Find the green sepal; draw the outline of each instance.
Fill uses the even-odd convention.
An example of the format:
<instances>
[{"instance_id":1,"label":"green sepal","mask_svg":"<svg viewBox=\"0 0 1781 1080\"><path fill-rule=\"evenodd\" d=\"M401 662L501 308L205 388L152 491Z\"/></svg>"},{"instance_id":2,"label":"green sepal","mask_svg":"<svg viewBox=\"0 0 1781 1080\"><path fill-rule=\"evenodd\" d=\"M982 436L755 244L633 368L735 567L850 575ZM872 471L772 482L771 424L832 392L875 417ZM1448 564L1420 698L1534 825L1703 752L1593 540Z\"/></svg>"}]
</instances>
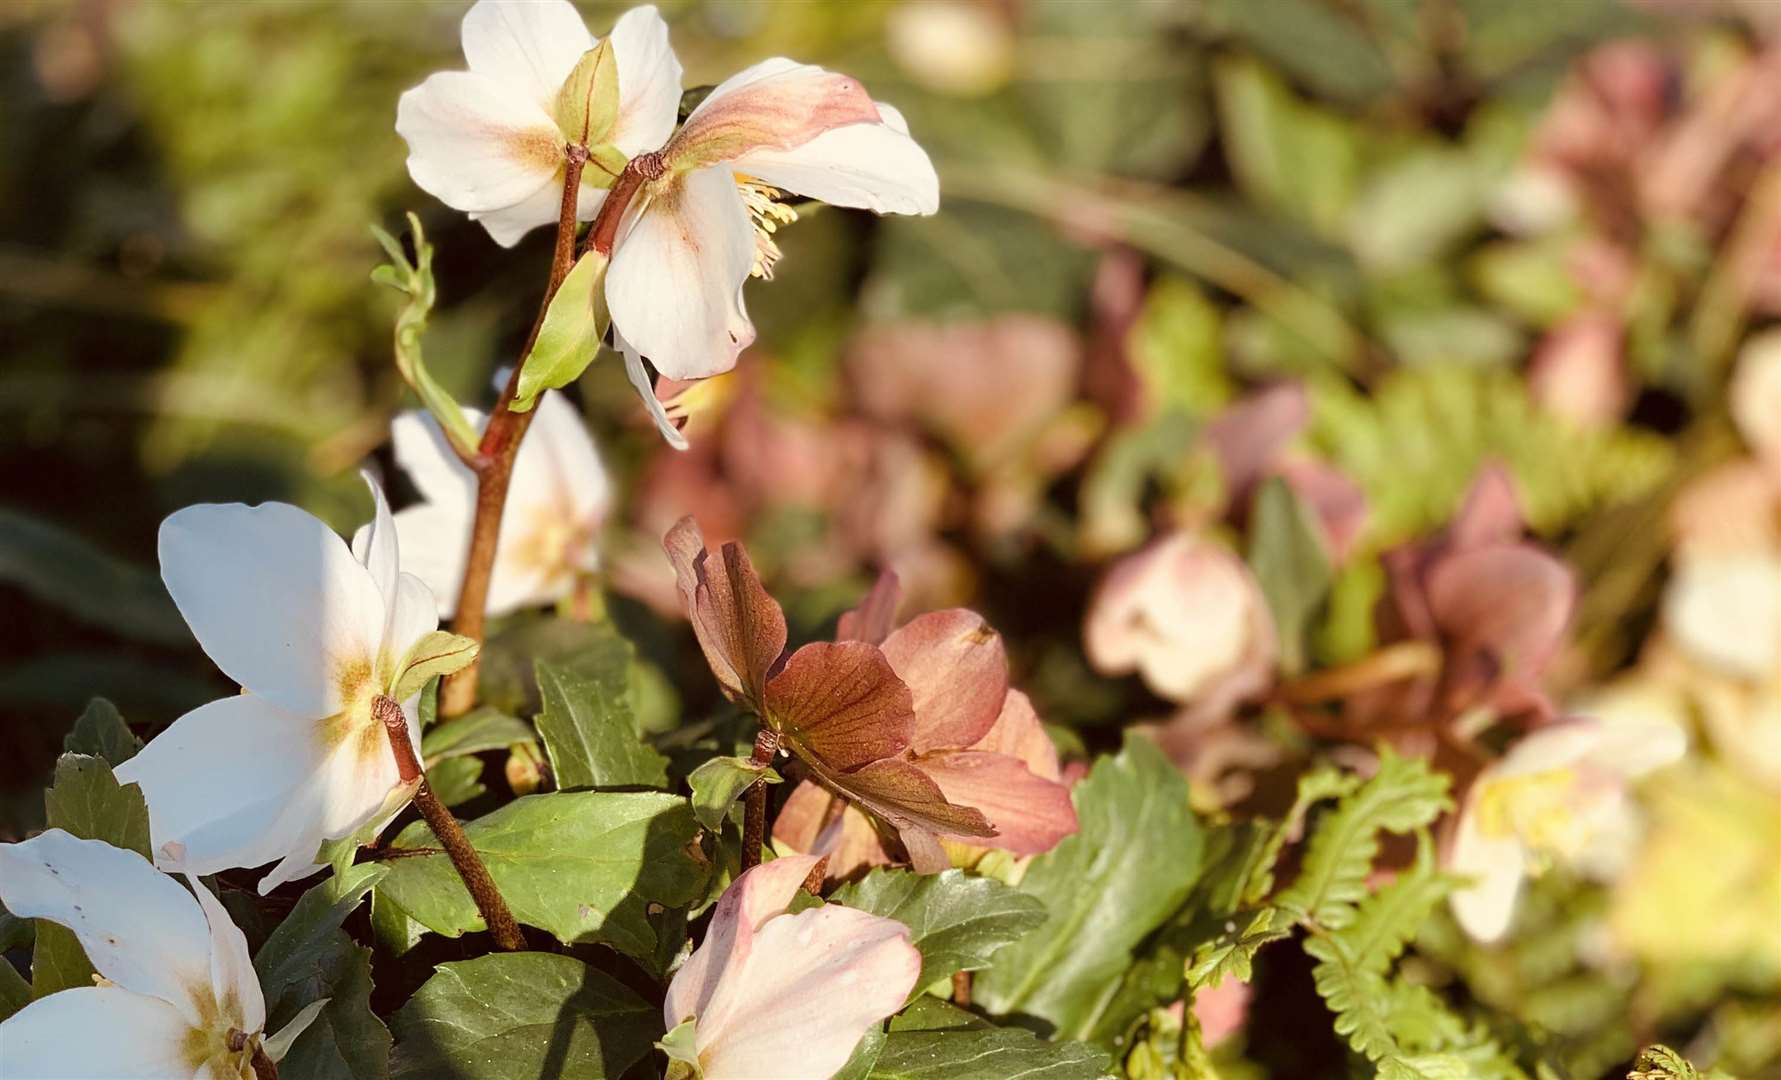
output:
<instances>
[{"instance_id":1,"label":"green sepal","mask_svg":"<svg viewBox=\"0 0 1781 1080\"><path fill-rule=\"evenodd\" d=\"M438 630L425 635L414 644L402 660L392 681L391 697L400 702L419 692L434 678L452 674L470 665L479 653L480 645L475 639Z\"/></svg>"},{"instance_id":2,"label":"green sepal","mask_svg":"<svg viewBox=\"0 0 1781 1080\"><path fill-rule=\"evenodd\" d=\"M531 409L542 392L568 385L580 376L597 355L609 319L603 289L608 257L591 249L577 261L550 302L536 339L521 368L516 396L509 406L512 411L523 412Z\"/></svg>"}]
</instances>

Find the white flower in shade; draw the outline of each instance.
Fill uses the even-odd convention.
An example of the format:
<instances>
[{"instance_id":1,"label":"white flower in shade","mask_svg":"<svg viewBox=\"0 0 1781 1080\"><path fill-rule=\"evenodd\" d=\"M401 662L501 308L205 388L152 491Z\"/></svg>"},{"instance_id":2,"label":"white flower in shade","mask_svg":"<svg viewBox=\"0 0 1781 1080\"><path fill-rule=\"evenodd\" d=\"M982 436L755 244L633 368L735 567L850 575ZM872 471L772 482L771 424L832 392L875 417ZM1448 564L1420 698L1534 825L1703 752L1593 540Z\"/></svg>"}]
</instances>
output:
<instances>
[{"instance_id":1,"label":"white flower in shade","mask_svg":"<svg viewBox=\"0 0 1781 1080\"><path fill-rule=\"evenodd\" d=\"M1612 878L1630 855L1638 831L1629 781L1681 758L1687 739L1681 727L1648 714L1627 714L1610 723L1594 719L1568 720L1540 729L1520 739L1503 758L1486 768L1473 783L1461 809L1449 857L1449 870L1472 881L1451 896L1452 909L1461 926L1477 941L1496 941L1509 930L1522 880L1560 862L1595 878Z\"/></svg>"},{"instance_id":2,"label":"white flower in shade","mask_svg":"<svg viewBox=\"0 0 1781 1080\"><path fill-rule=\"evenodd\" d=\"M488 597L488 613L498 615L521 608L552 603L570 594L578 577L598 568L597 538L611 503L611 484L590 435L571 402L552 391L541 396L531 428L516 454ZM453 452L436 420L419 411L399 415L392 425L395 457L426 499L393 515L404 566L431 587L441 619L453 615L463 576L476 499L476 476ZM486 418L472 410L465 410L472 425L480 429Z\"/></svg>"},{"instance_id":3,"label":"white flower in shade","mask_svg":"<svg viewBox=\"0 0 1781 1080\"><path fill-rule=\"evenodd\" d=\"M901 1008L919 976L922 961L906 926L894 920L831 904L789 914L786 909L820 859L812 856L789 856L755 867L736 878L719 901L704 940L673 977L662 1011L668 1029L694 1022L689 1056L695 1056L704 1080L741 1080L771 1076L777 1080L823 1080L840 1070L868 1029Z\"/></svg>"},{"instance_id":4,"label":"white flower in shade","mask_svg":"<svg viewBox=\"0 0 1781 1080\"><path fill-rule=\"evenodd\" d=\"M52 829L26 842L0 845L0 899L15 916L49 920L73 931L100 978L98 985L62 990L33 1001L0 1024L0 1076L22 1078L131 1077L253 1078L252 1059L261 1045L274 1060L315 1013L308 1010L272 1041L264 1040L265 1002L243 935L214 896L193 878L191 893L134 852Z\"/></svg>"},{"instance_id":5,"label":"white flower in shade","mask_svg":"<svg viewBox=\"0 0 1781 1080\"><path fill-rule=\"evenodd\" d=\"M470 71L436 73L401 96L395 129L409 144L408 169L417 186L483 224L497 243L510 247L534 227L557 222L561 208L567 145L574 133L563 130L557 98L583 55L598 44L569 0L479 0L464 17L460 39ZM681 67L668 47L667 28L653 6L631 9L614 26L609 39L617 68L618 111L607 141L628 157L660 148L675 128L681 90ZM611 179L595 160L589 162L576 205L578 220L591 220L597 213Z\"/></svg>"},{"instance_id":6,"label":"white flower in shade","mask_svg":"<svg viewBox=\"0 0 1781 1080\"><path fill-rule=\"evenodd\" d=\"M204 651L243 692L191 710L115 771L121 782L140 784L147 802L156 861L165 868L201 874L278 862L259 884L262 892L315 871L318 848L404 806L412 790L400 784L385 727L372 713L375 697L389 692L411 647L438 627L435 599L419 577L399 571L396 530L381 491L368 479L376 506L375 522L351 547L317 518L289 504L201 504L177 511L163 522L158 539L163 581ZM412 741L419 746L415 693L402 703Z\"/></svg>"},{"instance_id":7,"label":"white flower in shade","mask_svg":"<svg viewBox=\"0 0 1781 1080\"><path fill-rule=\"evenodd\" d=\"M1743 437L1769 470L1775 483L1781 486L1781 332L1772 331L1752 338L1743 349L1729 389L1730 411Z\"/></svg>"},{"instance_id":8,"label":"white flower in shade","mask_svg":"<svg viewBox=\"0 0 1781 1080\"><path fill-rule=\"evenodd\" d=\"M932 165L895 108L872 100L857 80L813 66L773 57L722 81L695 109L662 151L663 176L646 184L622 224L604 287L616 337L635 385L647 388L640 359L646 356L665 377L678 380L699 379L729 370L755 333L744 306L742 288L751 275L770 279L780 252L772 236L797 215L782 200L786 192L879 213L932 214L939 208L938 180ZM682 445L648 392L644 398L671 441Z\"/></svg>"}]
</instances>

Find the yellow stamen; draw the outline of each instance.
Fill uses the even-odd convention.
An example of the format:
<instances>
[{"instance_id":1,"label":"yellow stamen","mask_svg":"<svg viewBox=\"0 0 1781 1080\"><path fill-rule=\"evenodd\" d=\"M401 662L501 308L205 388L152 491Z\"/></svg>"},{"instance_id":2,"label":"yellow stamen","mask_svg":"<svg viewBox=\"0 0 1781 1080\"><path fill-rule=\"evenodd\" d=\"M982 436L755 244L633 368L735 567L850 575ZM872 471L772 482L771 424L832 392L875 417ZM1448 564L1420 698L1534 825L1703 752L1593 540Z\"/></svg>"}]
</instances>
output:
<instances>
[{"instance_id":1,"label":"yellow stamen","mask_svg":"<svg viewBox=\"0 0 1781 1080\"><path fill-rule=\"evenodd\" d=\"M734 178L755 229L756 253L751 275L771 281L774 266L783 254L773 238L780 225L792 223L799 218L796 210L780 201L784 193L780 190L739 172Z\"/></svg>"}]
</instances>

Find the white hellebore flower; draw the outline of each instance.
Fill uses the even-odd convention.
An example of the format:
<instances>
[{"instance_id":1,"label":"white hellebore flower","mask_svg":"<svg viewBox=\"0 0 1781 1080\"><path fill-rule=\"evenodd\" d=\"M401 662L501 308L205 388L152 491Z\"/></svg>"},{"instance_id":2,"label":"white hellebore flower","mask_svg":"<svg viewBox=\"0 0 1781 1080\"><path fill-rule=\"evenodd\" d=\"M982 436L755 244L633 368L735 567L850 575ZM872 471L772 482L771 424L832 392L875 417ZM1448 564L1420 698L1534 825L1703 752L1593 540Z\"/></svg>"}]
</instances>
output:
<instances>
[{"instance_id":1,"label":"white hellebore flower","mask_svg":"<svg viewBox=\"0 0 1781 1080\"><path fill-rule=\"evenodd\" d=\"M901 1008L918 977L922 961L906 926L894 920L831 904L788 915L786 909L819 859L813 856L789 856L755 867L737 878L720 899L705 938L672 979L664 1004L664 1021L672 1033L664 1045L676 1059L669 1076L701 1075L704 1080L826 1080L843 1066L867 1030ZM690 1045L676 1043L674 1030L691 1020Z\"/></svg>"},{"instance_id":2,"label":"white hellebore flower","mask_svg":"<svg viewBox=\"0 0 1781 1080\"><path fill-rule=\"evenodd\" d=\"M559 393L546 392L537 403L535 419L515 458L486 608L493 615L554 602L572 593L577 577L598 568L597 538L611 503L611 485L589 433L573 405ZM393 515L405 567L426 582L437 601L440 618L452 616L462 582L476 499L476 477L452 450L436 420L422 411L398 415L392 426L396 461L415 483L426 500ZM468 419L478 430L487 421L479 412L466 409Z\"/></svg>"},{"instance_id":3,"label":"white hellebore flower","mask_svg":"<svg viewBox=\"0 0 1781 1080\"><path fill-rule=\"evenodd\" d=\"M932 214L939 208L938 180L932 165L895 108L872 100L856 79L775 57L752 66L714 87L661 152L662 174L646 183L621 225L604 288L617 343L625 356L628 373L671 444L685 447L655 398L640 358L647 357L661 374L676 381L702 378L728 371L755 335L741 293L750 275L769 279L780 253L772 234L797 214L780 200L787 192L879 213Z\"/></svg>"},{"instance_id":4,"label":"white hellebore flower","mask_svg":"<svg viewBox=\"0 0 1781 1080\"><path fill-rule=\"evenodd\" d=\"M265 1002L243 935L214 896L193 878L191 893L132 851L51 829L26 842L0 845L0 899L14 915L60 923L75 934L100 977L96 985L59 991L37 999L0 1024L0 1076L12 1078L136 1077L253 1078L252 1057L262 1045L274 1061L316 1013L312 1005L275 1039L264 1039Z\"/></svg>"},{"instance_id":5,"label":"white hellebore flower","mask_svg":"<svg viewBox=\"0 0 1781 1080\"><path fill-rule=\"evenodd\" d=\"M1460 814L1449 860L1451 871L1473 881L1450 897L1457 921L1475 939L1487 942L1501 938L1509 928L1523 877L1541 872L1557 860L1598 878L1613 877L1629 853L1637 831L1628 781L1680 758L1687 747L1683 729L1665 720L1627 716L1611 723L1593 719L1569 720L1540 729L1520 739L1505 756L1485 769L1471 786Z\"/></svg>"},{"instance_id":6,"label":"white hellebore flower","mask_svg":"<svg viewBox=\"0 0 1781 1080\"><path fill-rule=\"evenodd\" d=\"M408 169L417 186L483 224L497 244L512 246L533 227L558 221L562 202L566 146L579 135L562 128L567 119L558 99L566 81L586 52L598 44L569 0L479 0L462 19L461 42L470 71L435 73L400 98L395 129L409 144ZM660 148L675 128L680 97L681 67L668 47L667 28L652 6L633 9L615 23L609 39L617 66L618 110L607 142L628 157ZM601 171L597 159L589 162L576 203L579 221L595 217L613 177Z\"/></svg>"},{"instance_id":7,"label":"white hellebore flower","mask_svg":"<svg viewBox=\"0 0 1781 1080\"><path fill-rule=\"evenodd\" d=\"M421 578L399 571L397 534L383 494L367 476L376 504L375 522L351 547L314 516L288 504L200 504L177 511L162 523L158 542L163 581L207 656L244 691L199 707L181 717L115 772L120 782L140 784L147 802L157 864L199 875L278 861L260 883L261 893L315 871L318 848L404 806L413 789L400 784L386 729L372 713L375 697L389 692L413 645L437 628L437 604ZM414 746L419 746L415 692L402 705Z\"/></svg>"}]
</instances>

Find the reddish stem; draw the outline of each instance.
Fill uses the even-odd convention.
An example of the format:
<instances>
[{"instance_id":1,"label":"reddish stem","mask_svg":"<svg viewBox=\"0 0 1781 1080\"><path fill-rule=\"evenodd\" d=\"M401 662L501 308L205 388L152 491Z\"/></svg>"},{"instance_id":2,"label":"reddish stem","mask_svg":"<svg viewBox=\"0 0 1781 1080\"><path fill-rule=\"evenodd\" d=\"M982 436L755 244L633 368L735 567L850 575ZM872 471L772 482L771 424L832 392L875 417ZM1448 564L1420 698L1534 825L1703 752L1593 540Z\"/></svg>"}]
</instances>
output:
<instances>
[{"instance_id":1,"label":"reddish stem","mask_svg":"<svg viewBox=\"0 0 1781 1080\"><path fill-rule=\"evenodd\" d=\"M760 864L766 837L766 818L767 782L758 779L746 793L742 856L742 869L746 871ZM763 726L757 735L752 758L754 764L762 766L771 764L779 745L779 736L776 731Z\"/></svg>"}]
</instances>

